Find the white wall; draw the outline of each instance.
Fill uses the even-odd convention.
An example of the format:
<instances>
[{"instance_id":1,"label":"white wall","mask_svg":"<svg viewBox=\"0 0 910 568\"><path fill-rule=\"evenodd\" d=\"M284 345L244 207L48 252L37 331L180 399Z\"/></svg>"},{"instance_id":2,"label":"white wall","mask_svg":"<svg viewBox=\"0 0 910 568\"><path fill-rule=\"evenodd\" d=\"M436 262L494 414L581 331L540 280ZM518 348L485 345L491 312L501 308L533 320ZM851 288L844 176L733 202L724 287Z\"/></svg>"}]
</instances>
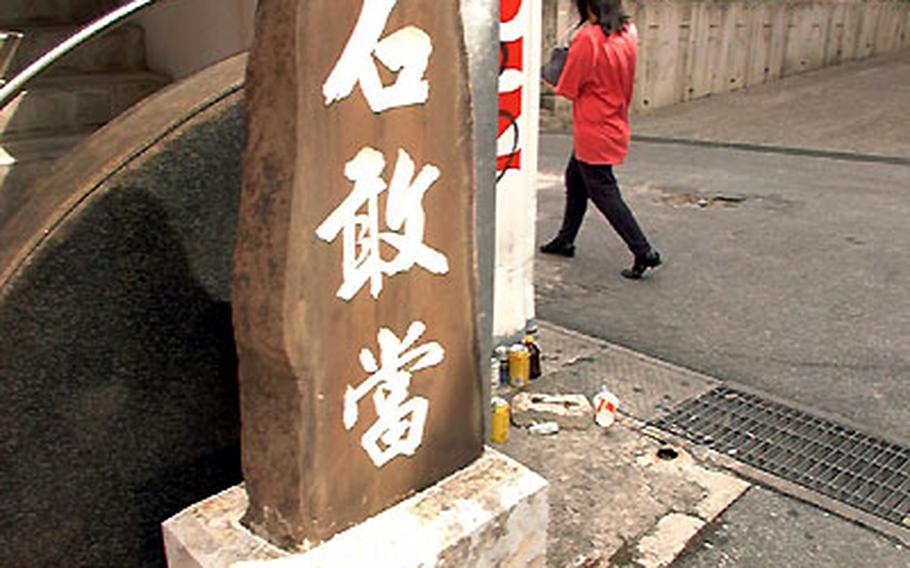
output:
<instances>
[{"instance_id":1,"label":"white wall","mask_svg":"<svg viewBox=\"0 0 910 568\"><path fill-rule=\"evenodd\" d=\"M144 27L148 66L154 71L168 75L176 80L187 76L218 61L248 49L251 44L256 0L173 0L153 7L137 18L135 22Z\"/></svg>"}]
</instances>

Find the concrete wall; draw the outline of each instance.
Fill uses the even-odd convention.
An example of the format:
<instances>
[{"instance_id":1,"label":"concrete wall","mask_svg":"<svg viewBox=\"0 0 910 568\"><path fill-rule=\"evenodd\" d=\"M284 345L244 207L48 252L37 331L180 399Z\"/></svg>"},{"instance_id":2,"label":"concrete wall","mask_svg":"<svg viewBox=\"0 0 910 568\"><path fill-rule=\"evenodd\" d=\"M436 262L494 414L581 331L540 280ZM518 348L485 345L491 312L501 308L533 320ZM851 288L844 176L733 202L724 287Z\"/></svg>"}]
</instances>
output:
<instances>
[{"instance_id":1,"label":"concrete wall","mask_svg":"<svg viewBox=\"0 0 910 568\"><path fill-rule=\"evenodd\" d=\"M151 69L176 79L180 79L223 59L248 49L252 39L256 0L175 0L150 8L135 20L144 28L148 63Z\"/></svg>"},{"instance_id":2,"label":"concrete wall","mask_svg":"<svg viewBox=\"0 0 910 568\"><path fill-rule=\"evenodd\" d=\"M910 0L639 0L632 2L627 1L626 7L639 28L641 39L633 109L639 112L766 82L790 75L910 47ZM545 0L544 49L545 54L576 20L571 0ZM543 108L567 107L546 99Z\"/></svg>"}]
</instances>

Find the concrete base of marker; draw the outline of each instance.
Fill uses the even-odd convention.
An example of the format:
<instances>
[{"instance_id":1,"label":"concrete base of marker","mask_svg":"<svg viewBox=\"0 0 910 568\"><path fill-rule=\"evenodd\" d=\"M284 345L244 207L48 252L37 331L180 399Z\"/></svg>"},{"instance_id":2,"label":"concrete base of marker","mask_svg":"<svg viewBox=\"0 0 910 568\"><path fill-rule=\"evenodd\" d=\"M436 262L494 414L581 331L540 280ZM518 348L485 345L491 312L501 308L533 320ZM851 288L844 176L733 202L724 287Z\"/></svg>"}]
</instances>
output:
<instances>
[{"instance_id":1,"label":"concrete base of marker","mask_svg":"<svg viewBox=\"0 0 910 568\"><path fill-rule=\"evenodd\" d=\"M305 552L284 551L250 532L238 522L247 508L247 495L242 485L231 488L186 509L162 524L169 568L290 568L310 568L375 565L380 558L383 566L410 567L520 566L545 567L548 515L548 484L542 477L497 451L487 448L483 456L466 468L320 545Z\"/></svg>"}]
</instances>

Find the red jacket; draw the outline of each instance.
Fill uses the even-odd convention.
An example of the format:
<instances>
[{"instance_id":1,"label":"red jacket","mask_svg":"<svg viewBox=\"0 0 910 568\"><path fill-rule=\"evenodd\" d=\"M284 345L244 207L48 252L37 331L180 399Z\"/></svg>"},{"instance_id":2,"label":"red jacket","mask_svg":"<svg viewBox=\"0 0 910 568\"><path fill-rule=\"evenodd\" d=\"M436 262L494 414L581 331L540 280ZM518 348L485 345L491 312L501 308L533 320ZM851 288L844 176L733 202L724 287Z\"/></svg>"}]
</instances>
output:
<instances>
[{"instance_id":1,"label":"red jacket","mask_svg":"<svg viewBox=\"0 0 910 568\"><path fill-rule=\"evenodd\" d=\"M637 53L638 34L636 26L630 22L621 32L605 36L599 25L587 23L579 30L571 45L565 66L555 92L573 101L573 137L575 156L581 162L599 165L617 165L622 163L627 152L630 139L629 110L632 95Z\"/></svg>"}]
</instances>

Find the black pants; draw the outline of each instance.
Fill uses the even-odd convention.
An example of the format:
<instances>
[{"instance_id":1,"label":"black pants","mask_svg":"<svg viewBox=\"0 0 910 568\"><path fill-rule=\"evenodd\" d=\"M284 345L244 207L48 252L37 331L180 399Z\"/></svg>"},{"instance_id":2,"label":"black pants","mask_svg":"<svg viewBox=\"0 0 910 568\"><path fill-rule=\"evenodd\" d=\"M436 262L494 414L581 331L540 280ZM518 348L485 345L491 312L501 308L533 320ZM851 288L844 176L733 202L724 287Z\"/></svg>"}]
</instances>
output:
<instances>
[{"instance_id":1,"label":"black pants","mask_svg":"<svg viewBox=\"0 0 910 568\"><path fill-rule=\"evenodd\" d=\"M566 203L563 223L557 238L569 243L573 243L579 230L587 209L587 200L589 197L625 243L636 258L642 256L650 250L650 246L631 211L623 200L610 165L593 165L578 161L573 153L570 159L565 173Z\"/></svg>"}]
</instances>

